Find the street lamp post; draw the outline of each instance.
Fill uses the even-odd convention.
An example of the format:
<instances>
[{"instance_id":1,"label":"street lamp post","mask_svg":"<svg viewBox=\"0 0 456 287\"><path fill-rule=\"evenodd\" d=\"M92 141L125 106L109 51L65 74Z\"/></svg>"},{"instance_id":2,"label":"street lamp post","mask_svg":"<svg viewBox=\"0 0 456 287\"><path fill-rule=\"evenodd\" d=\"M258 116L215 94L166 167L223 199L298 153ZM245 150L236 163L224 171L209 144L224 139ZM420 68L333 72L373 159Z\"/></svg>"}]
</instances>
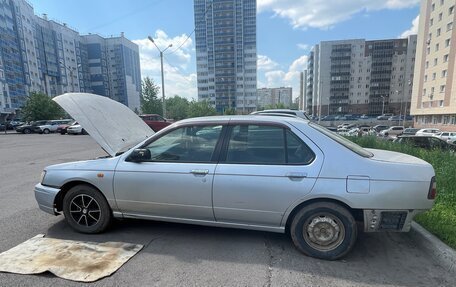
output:
<instances>
[{"instance_id":1,"label":"street lamp post","mask_svg":"<svg viewBox=\"0 0 456 287\"><path fill-rule=\"evenodd\" d=\"M161 73L162 91L162 97L163 117L166 118L166 111L165 92L164 80L163 61L163 54L168 48L172 47L172 44L170 44L162 51L156 44L151 36L148 36L148 38L155 46L159 52L160 53L161 65Z\"/></svg>"}]
</instances>

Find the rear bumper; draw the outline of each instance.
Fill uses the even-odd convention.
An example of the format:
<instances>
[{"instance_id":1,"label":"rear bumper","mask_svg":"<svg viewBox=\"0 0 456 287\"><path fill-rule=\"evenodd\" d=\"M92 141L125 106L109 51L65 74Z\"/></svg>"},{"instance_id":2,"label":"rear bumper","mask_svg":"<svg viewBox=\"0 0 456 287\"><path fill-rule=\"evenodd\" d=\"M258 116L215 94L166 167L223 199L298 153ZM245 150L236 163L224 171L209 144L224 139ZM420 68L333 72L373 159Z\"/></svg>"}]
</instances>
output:
<instances>
[{"instance_id":1,"label":"rear bumper","mask_svg":"<svg viewBox=\"0 0 456 287\"><path fill-rule=\"evenodd\" d=\"M415 209L417 210L364 210L364 232L380 232L385 231L406 232L410 231L412 221L414 217L418 214L427 211L425 210Z\"/></svg>"},{"instance_id":2,"label":"rear bumper","mask_svg":"<svg viewBox=\"0 0 456 287\"><path fill-rule=\"evenodd\" d=\"M40 183L35 186L34 190L35 196L36 199L40 209L50 214L56 215L59 214L55 211L54 206L55 199L57 195L60 191L60 189L42 185L41 183Z\"/></svg>"}]
</instances>

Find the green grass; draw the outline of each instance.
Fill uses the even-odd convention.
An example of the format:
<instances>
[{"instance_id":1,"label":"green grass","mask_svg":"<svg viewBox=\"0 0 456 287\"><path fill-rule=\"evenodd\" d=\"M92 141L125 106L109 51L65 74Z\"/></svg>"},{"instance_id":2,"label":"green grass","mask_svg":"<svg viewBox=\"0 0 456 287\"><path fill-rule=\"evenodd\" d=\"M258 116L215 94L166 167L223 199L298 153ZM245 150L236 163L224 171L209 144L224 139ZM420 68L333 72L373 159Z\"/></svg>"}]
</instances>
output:
<instances>
[{"instance_id":1,"label":"green grass","mask_svg":"<svg viewBox=\"0 0 456 287\"><path fill-rule=\"evenodd\" d=\"M379 140L375 137L349 137L349 139L363 147L396 151L412 155L422 159L430 163L434 168L436 173L437 191L437 196L434 207L428 212L419 215L414 219L428 230L454 249L456 249L456 155L448 151L432 150L431 151L400 144Z\"/></svg>"}]
</instances>

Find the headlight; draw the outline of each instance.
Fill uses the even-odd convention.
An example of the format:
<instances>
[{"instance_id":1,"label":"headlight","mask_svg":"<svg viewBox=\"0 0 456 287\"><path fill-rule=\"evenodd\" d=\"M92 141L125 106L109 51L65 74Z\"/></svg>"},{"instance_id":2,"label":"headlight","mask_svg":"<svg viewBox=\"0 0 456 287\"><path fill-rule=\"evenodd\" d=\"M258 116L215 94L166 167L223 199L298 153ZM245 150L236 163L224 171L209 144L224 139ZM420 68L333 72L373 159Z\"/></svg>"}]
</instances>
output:
<instances>
[{"instance_id":1,"label":"headlight","mask_svg":"<svg viewBox=\"0 0 456 287\"><path fill-rule=\"evenodd\" d=\"M46 174L46 170L43 170L40 177L40 183L42 184L44 180Z\"/></svg>"}]
</instances>

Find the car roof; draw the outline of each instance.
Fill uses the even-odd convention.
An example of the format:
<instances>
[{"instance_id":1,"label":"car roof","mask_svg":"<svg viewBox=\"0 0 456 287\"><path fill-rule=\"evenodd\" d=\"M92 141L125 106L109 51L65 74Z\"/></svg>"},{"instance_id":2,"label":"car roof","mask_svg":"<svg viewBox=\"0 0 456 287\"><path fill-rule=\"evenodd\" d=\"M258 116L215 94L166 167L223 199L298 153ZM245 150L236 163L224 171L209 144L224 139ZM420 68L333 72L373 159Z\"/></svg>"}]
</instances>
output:
<instances>
[{"instance_id":1,"label":"car roof","mask_svg":"<svg viewBox=\"0 0 456 287\"><path fill-rule=\"evenodd\" d=\"M256 115L227 115L225 116L212 116L191 118L179 121L178 124L195 123L216 123L225 124L229 122L252 122L277 123L284 124L293 122L298 123L304 123L308 124L310 121L299 117L291 117L271 115L264 115L260 116Z\"/></svg>"}]
</instances>

